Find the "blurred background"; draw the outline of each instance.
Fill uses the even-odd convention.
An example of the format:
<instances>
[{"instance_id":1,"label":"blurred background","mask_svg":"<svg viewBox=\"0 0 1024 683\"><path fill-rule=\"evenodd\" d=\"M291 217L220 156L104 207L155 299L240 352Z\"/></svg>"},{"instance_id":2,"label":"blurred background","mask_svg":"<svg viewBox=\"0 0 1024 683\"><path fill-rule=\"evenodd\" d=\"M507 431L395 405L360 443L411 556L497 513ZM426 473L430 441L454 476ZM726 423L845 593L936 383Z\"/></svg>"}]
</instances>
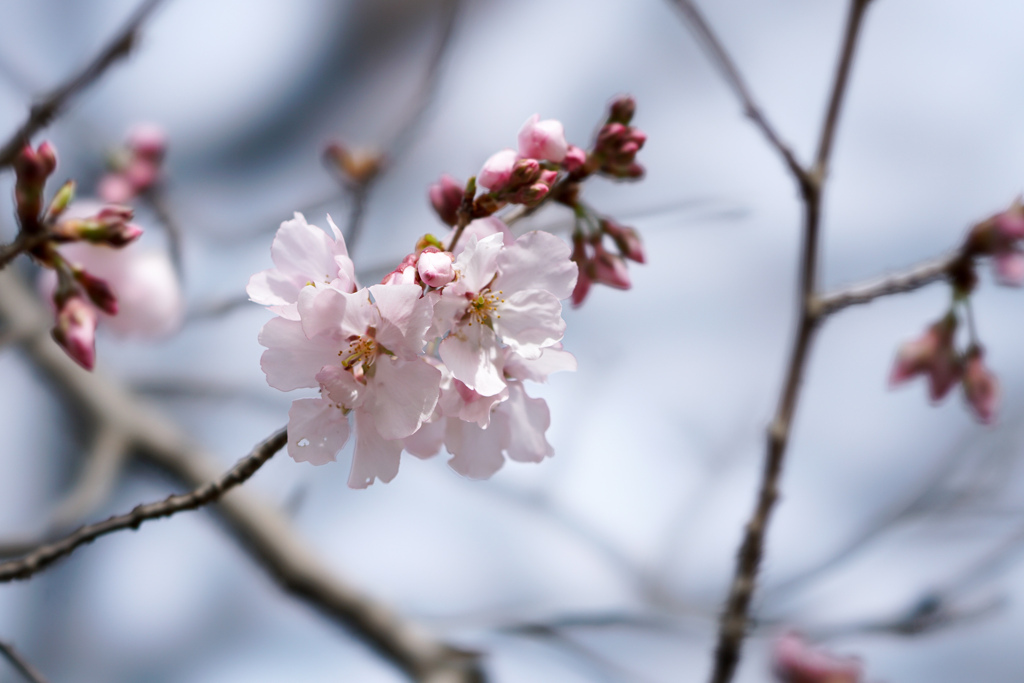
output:
<instances>
[{"instance_id":1,"label":"blurred background","mask_svg":"<svg viewBox=\"0 0 1024 683\"><path fill-rule=\"evenodd\" d=\"M465 180L496 150L514 145L519 126L532 114L563 120L570 143L587 146L613 95L633 93L648 142L639 157L648 172L642 183L587 182L586 201L643 233L649 263L631 269L632 290L594 289L583 308L567 311L565 347L578 357L579 371L529 389L550 403L555 457L539 465L509 463L486 483L462 479L437 458L423 462L405 455L397 479L360 492L346 488L351 445L335 464L317 469L278 455L245 486L286 511L337 574L453 644L481 650L493 681L699 681L707 678L716 622L753 497L792 328L800 204L795 185L696 45L668 1L543 0L166 0L145 25L137 51L81 96L41 137L55 142L61 160L55 179L77 178L81 195L93 194L108 155L135 122L155 122L169 133L162 217L146 202L136 205L147 248L168 248L167 215L179 229L188 318L179 333L157 344L100 335L97 370L125 382L217 455L222 470L285 422L292 395L269 389L259 368L258 331L270 314L243 299L249 275L269 267L272 232L297 209L323 228L327 212L344 224L353 200L320 158L328 141L388 151L389 166L365 199L363 233L352 254L365 283L379 279L427 232L442 232L425 194L443 171ZM737 681L768 681L771 641L792 627L838 652L862 656L869 681L1019 681L1024 662L1018 635L1024 627L1024 475L1020 468L1024 412L1024 293L994 286L987 270L974 302L980 336L1004 392L997 426L978 426L957 394L931 407L922 381L889 392L886 385L895 350L944 313L950 293L943 284L845 311L826 324L811 357L755 607L756 622ZM1024 44L1018 39L1024 4L876 0L868 15L838 136L825 212L823 278L829 288L899 269L954 248L972 223L1006 207L1024 187ZM0 585L0 639L13 642L52 682L403 681L400 671L306 605L284 595L207 510L100 540L28 582ZM703 7L770 118L803 160L813 153L847 5L839 0L718 0ZM91 427L16 347L0 349L0 541L35 537L83 472ZM32 101L88 61L136 7L126 0L7 2L0 4L0 131L15 131ZM110 474L110 492L77 521L99 519L175 490L160 473L129 460ZM14 237L11 173L0 176L0 236ZM570 212L551 206L531 218L533 228L568 230ZM18 680L2 662L0 680Z\"/></svg>"}]
</instances>

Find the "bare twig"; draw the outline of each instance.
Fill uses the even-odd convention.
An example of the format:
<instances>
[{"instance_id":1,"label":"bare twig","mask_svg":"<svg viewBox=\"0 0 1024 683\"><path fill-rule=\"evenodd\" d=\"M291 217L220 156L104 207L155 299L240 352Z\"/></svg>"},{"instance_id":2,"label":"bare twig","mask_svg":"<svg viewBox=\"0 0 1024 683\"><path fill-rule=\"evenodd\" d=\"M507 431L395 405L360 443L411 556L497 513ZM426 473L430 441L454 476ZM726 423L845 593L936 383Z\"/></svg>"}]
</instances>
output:
<instances>
[{"instance_id":1,"label":"bare twig","mask_svg":"<svg viewBox=\"0 0 1024 683\"><path fill-rule=\"evenodd\" d=\"M243 487L222 498L215 509L223 518L233 535L284 589L314 607L359 638L417 682L426 683L481 683L485 678L477 655L454 648L437 640L384 605L341 580L305 542L282 513L258 499ZM188 488L199 487L222 474L211 457L193 445L189 437L140 399L100 371L85 372L50 339L48 313L12 272L0 272L0 323L34 331L23 339L22 347L32 361L58 386L63 397L75 403L92 421L116 426L129 436L134 452L160 467Z\"/></svg>"},{"instance_id":2,"label":"bare twig","mask_svg":"<svg viewBox=\"0 0 1024 683\"><path fill-rule=\"evenodd\" d=\"M0 640L0 652L10 663L25 679L31 683L47 683L47 679L37 670L16 650L12 644Z\"/></svg>"},{"instance_id":3,"label":"bare twig","mask_svg":"<svg viewBox=\"0 0 1024 683\"><path fill-rule=\"evenodd\" d=\"M685 16L686 23L707 53L712 62L721 72L724 78L740 100L744 110L744 114L751 119L764 135L770 144L782 157L793 176L802 183L807 179L808 173L800 164L791 150L781 139L751 95L750 91L726 50L692 0L671 0Z\"/></svg>"},{"instance_id":4,"label":"bare twig","mask_svg":"<svg viewBox=\"0 0 1024 683\"><path fill-rule=\"evenodd\" d=\"M768 430L766 456L754 512L746 525L728 598L719 623L719 631L711 679L712 683L727 683L733 678L747 630L749 608L764 550L764 541L771 515L778 496L778 486L804 372L815 331L822 318L816 301L819 260L819 239L823 190L836 129L864 13L871 0L851 0L845 31L813 168L809 170L802 167L754 102L741 76L720 42L691 0L674 0L694 32L741 101L747 114L785 161L801 190L804 210L798 291L798 323L779 403Z\"/></svg>"},{"instance_id":5,"label":"bare twig","mask_svg":"<svg viewBox=\"0 0 1024 683\"><path fill-rule=\"evenodd\" d=\"M287 442L286 430L281 429L260 444L247 456L243 458L228 472L216 480L203 485L186 494L172 495L162 501L138 505L129 513L111 517L105 521L84 526L60 540L40 547L23 558L0 563L0 582L29 578L59 559L71 553L80 546L107 534L126 529L137 529L145 521L167 517L186 510L193 510L215 501L232 488L246 481Z\"/></svg>"},{"instance_id":6,"label":"bare twig","mask_svg":"<svg viewBox=\"0 0 1024 683\"><path fill-rule=\"evenodd\" d=\"M955 252L945 256L920 264L907 270L839 289L820 296L816 299L817 314L822 317L827 317L849 306L865 304L884 296L913 291L945 278L961 263L964 257L961 252Z\"/></svg>"},{"instance_id":7,"label":"bare twig","mask_svg":"<svg viewBox=\"0 0 1024 683\"><path fill-rule=\"evenodd\" d=\"M112 64L129 54L136 43L140 26L162 0L145 0L132 15L121 30L110 40L94 59L79 72L31 106L28 118L0 149L0 168L10 166L23 146L27 144L35 133L48 125L77 93L94 83Z\"/></svg>"},{"instance_id":8,"label":"bare twig","mask_svg":"<svg viewBox=\"0 0 1024 683\"><path fill-rule=\"evenodd\" d=\"M29 233L19 232L16 238L11 243L4 245L0 245L0 269L4 268L20 254L29 252L34 248L44 243L50 236L44 232Z\"/></svg>"}]
</instances>

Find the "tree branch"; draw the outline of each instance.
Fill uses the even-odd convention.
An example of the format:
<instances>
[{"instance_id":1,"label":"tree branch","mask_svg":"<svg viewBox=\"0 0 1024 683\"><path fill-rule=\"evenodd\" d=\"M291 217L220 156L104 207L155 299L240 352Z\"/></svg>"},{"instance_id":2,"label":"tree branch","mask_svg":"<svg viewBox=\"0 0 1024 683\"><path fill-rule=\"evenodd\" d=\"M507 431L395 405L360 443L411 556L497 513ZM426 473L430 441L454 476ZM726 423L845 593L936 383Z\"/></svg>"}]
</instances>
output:
<instances>
[{"instance_id":1,"label":"tree branch","mask_svg":"<svg viewBox=\"0 0 1024 683\"><path fill-rule=\"evenodd\" d=\"M23 677L31 683L47 683L47 680L16 650L12 644L0 640L0 652Z\"/></svg>"},{"instance_id":2,"label":"tree branch","mask_svg":"<svg viewBox=\"0 0 1024 683\"><path fill-rule=\"evenodd\" d=\"M306 602L349 631L419 683L483 683L485 677L477 654L457 649L435 639L385 606L339 579L308 545L281 512L266 504L245 488L237 488L215 507L235 537L283 589ZM222 474L211 458L195 446L187 435L138 397L99 371L86 372L69 359L49 336L49 314L12 272L0 272L0 320L18 329L33 330L21 340L23 350L59 389L62 396L75 403L94 422L118 427L128 436L135 452L160 467L188 487L195 488Z\"/></svg>"},{"instance_id":3,"label":"tree branch","mask_svg":"<svg viewBox=\"0 0 1024 683\"><path fill-rule=\"evenodd\" d=\"M732 61L692 2L688 0L674 0L687 18L689 24L743 104L747 114L762 131L770 143L782 156L801 189L804 209L797 310L797 328L777 409L768 429L765 461L754 511L745 528L728 597L720 621L711 677L712 683L728 683L734 676L749 623L749 611L764 550L764 542L773 509L778 498L779 482L803 376L814 335L821 318L816 300L819 258L819 240L823 191L834 137L864 12L870 0L851 0L846 27L813 169L804 169L781 141L754 102Z\"/></svg>"},{"instance_id":4,"label":"tree branch","mask_svg":"<svg viewBox=\"0 0 1024 683\"><path fill-rule=\"evenodd\" d=\"M47 567L57 560L72 553L75 549L104 535L126 529L137 529L145 521L171 516L185 510L193 510L215 501L232 488L246 481L287 442L286 430L281 429L257 446L250 455L243 458L230 470L220 478L197 488L188 494L172 495L159 502L138 505L129 513L112 517L102 522L83 526L62 539L38 548L24 557L0 563L0 583L27 578Z\"/></svg>"},{"instance_id":5,"label":"tree branch","mask_svg":"<svg viewBox=\"0 0 1024 683\"><path fill-rule=\"evenodd\" d=\"M745 114L761 131L772 147L780 154L792 175L802 184L808 180L808 173L800 164L791 150L781 139L754 99L741 75L726 50L692 0L671 0L684 16L687 25L706 52L711 61L719 70L725 80L740 100Z\"/></svg>"},{"instance_id":6,"label":"tree branch","mask_svg":"<svg viewBox=\"0 0 1024 683\"><path fill-rule=\"evenodd\" d=\"M893 294L910 292L947 277L960 265L965 257L961 250L913 267L905 271L889 275L841 288L818 297L816 303L817 314L822 317L826 317L850 306L869 303L878 298Z\"/></svg>"},{"instance_id":7,"label":"tree branch","mask_svg":"<svg viewBox=\"0 0 1024 683\"><path fill-rule=\"evenodd\" d=\"M121 30L116 34L111 39L95 58L78 73L31 106L28 118L0 149L0 168L10 166L19 152L30 140L35 133L48 125L60 112L72 97L95 82L115 62L129 54L138 40L138 30L142 24L162 0L145 0L132 15Z\"/></svg>"}]
</instances>

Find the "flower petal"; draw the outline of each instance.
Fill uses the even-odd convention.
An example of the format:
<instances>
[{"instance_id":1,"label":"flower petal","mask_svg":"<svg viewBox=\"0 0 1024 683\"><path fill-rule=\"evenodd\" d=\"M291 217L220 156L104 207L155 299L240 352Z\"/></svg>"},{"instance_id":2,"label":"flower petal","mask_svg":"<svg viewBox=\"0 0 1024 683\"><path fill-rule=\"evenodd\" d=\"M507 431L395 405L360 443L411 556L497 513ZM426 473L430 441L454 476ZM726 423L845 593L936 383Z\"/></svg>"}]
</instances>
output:
<instances>
[{"instance_id":1,"label":"flower petal","mask_svg":"<svg viewBox=\"0 0 1024 683\"><path fill-rule=\"evenodd\" d=\"M441 374L439 370L423 360L408 361L380 356L375 364L375 373L372 382L374 400L373 409L377 429L385 439L400 439L410 436L431 416L438 399Z\"/></svg>"},{"instance_id":2,"label":"flower petal","mask_svg":"<svg viewBox=\"0 0 1024 683\"><path fill-rule=\"evenodd\" d=\"M415 359L421 352L425 343L424 336L430 326L433 312L431 300L422 297L422 288L416 285L375 285L369 288L380 315L380 324L376 333L376 339L393 353L408 360Z\"/></svg>"},{"instance_id":3,"label":"flower petal","mask_svg":"<svg viewBox=\"0 0 1024 683\"><path fill-rule=\"evenodd\" d=\"M402 446L401 440L386 440L378 433L372 413L358 409L355 413L356 425L356 444L348 484L352 488L367 488L377 478L386 483L392 480L398 471Z\"/></svg>"},{"instance_id":4,"label":"flower petal","mask_svg":"<svg viewBox=\"0 0 1024 683\"><path fill-rule=\"evenodd\" d=\"M314 465L322 465L335 460L337 452L343 447L349 436L350 430L347 416L329 401L321 399L300 399L293 401L289 414L288 430L288 453L296 462L309 462Z\"/></svg>"},{"instance_id":5,"label":"flower petal","mask_svg":"<svg viewBox=\"0 0 1024 683\"><path fill-rule=\"evenodd\" d=\"M508 419L499 421L497 414L494 421L496 426L502 426L507 429L506 452L511 459L523 462L538 462L553 455L553 447L546 441L545 433L550 425L550 413L546 402L542 399L529 397L520 382L509 382L509 399L498 407L498 414Z\"/></svg>"},{"instance_id":6,"label":"flower petal","mask_svg":"<svg viewBox=\"0 0 1024 683\"><path fill-rule=\"evenodd\" d=\"M565 323L561 317L561 303L552 293L542 290L527 290L517 292L505 298L498 308L498 315L492 317L495 332L500 336L501 340L517 353L528 359L539 358L542 348L554 345L562 339L565 329Z\"/></svg>"},{"instance_id":7,"label":"flower petal","mask_svg":"<svg viewBox=\"0 0 1024 683\"><path fill-rule=\"evenodd\" d=\"M493 331L488 327L478 324L458 326L439 346L439 354L453 376L481 395L488 396L499 393L505 386L501 371L498 365L500 357L497 339Z\"/></svg>"},{"instance_id":8,"label":"flower petal","mask_svg":"<svg viewBox=\"0 0 1024 683\"><path fill-rule=\"evenodd\" d=\"M501 436L496 428L484 429L475 424L449 418L446 433L445 445L453 456L448 463L459 474L474 479L485 479L491 476L501 468L504 463L501 446Z\"/></svg>"},{"instance_id":9,"label":"flower petal","mask_svg":"<svg viewBox=\"0 0 1024 683\"><path fill-rule=\"evenodd\" d=\"M518 238L513 245L505 248L497 257L497 266L499 273L491 289L502 290L507 296L519 291L533 289L547 290L558 299L567 299L572 293L577 280L578 266L570 259L571 249L564 240L542 231L531 231Z\"/></svg>"},{"instance_id":10,"label":"flower petal","mask_svg":"<svg viewBox=\"0 0 1024 683\"><path fill-rule=\"evenodd\" d=\"M284 391L307 387L314 388L320 386L315 377L322 367L337 362L337 348L323 339L311 341L305 336L300 322L277 317L270 320L263 327L259 335L259 343L267 348L261 358L261 367L266 374L268 384L277 389Z\"/></svg>"}]
</instances>

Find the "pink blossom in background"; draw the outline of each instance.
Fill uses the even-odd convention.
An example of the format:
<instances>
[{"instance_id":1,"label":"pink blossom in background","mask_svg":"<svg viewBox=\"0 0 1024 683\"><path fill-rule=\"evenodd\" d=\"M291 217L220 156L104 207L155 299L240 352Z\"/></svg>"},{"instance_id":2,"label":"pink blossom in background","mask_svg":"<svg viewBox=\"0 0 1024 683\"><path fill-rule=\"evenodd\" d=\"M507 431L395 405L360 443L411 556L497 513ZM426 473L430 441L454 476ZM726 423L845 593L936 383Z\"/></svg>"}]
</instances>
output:
<instances>
[{"instance_id":1,"label":"pink blossom in background","mask_svg":"<svg viewBox=\"0 0 1024 683\"><path fill-rule=\"evenodd\" d=\"M167 149L167 134L161 126L149 123L135 125L127 134L126 147L115 160L116 168L102 177L98 186L98 194L104 201L117 204L126 203L138 195L147 192L161 179L163 159Z\"/></svg>"},{"instance_id":2,"label":"pink blossom in background","mask_svg":"<svg viewBox=\"0 0 1024 683\"><path fill-rule=\"evenodd\" d=\"M296 212L293 219L282 223L276 234L271 247L271 257L276 267L257 273L251 277L246 290L251 300L290 320L298 320L296 304L301 290L308 286L315 288L332 287L340 291L353 292L357 287L353 262L349 257L343 236L329 215L327 220L333 236L327 234L317 226L308 224L301 213Z\"/></svg>"},{"instance_id":3,"label":"pink blossom in background","mask_svg":"<svg viewBox=\"0 0 1024 683\"><path fill-rule=\"evenodd\" d=\"M167 336L178 330L183 322L185 309L183 296L178 278L169 257L164 251L149 249L137 243L118 249L81 242L59 246L58 252L71 264L82 267L89 275L104 280L117 300L117 312L115 316L98 310L99 320L102 326L120 336L144 339L155 339ZM50 269L40 273L40 289L44 297L50 299L56 286L57 275Z\"/></svg>"},{"instance_id":4,"label":"pink blossom in background","mask_svg":"<svg viewBox=\"0 0 1024 683\"><path fill-rule=\"evenodd\" d=\"M568 144L565 137L563 124L557 120L551 119L541 121L538 114L533 114L523 125L518 134L518 142L519 154L523 157L538 159L559 163L565 159L568 149Z\"/></svg>"},{"instance_id":5,"label":"pink blossom in background","mask_svg":"<svg viewBox=\"0 0 1024 683\"><path fill-rule=\"evenodd\" d=\"M791 632L780 637L775 643L773 651L773 672L780 683L858 683L862 678L862 665L858 659L850 657L838 657L826 651L812 647L799 635Z\"/></svg>"}]
</instances>

